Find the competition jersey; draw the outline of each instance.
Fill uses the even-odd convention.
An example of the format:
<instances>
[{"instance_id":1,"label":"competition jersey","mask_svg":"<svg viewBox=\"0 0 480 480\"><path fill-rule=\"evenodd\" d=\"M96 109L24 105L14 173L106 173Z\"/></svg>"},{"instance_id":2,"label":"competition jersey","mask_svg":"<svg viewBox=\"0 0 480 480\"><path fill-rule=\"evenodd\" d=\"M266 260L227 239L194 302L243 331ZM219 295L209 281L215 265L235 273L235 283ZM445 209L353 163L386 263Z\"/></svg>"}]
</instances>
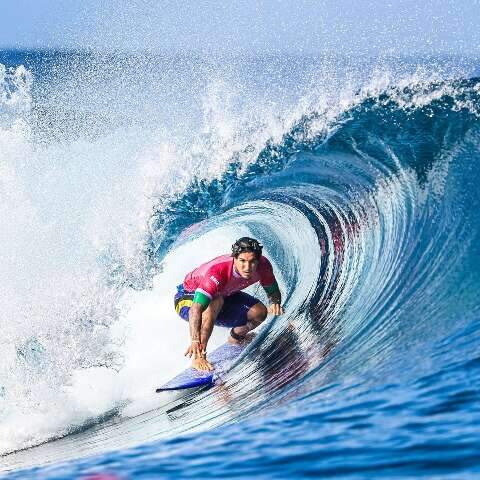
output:
<instances>
[{"instance_id":1,"label":"competition jersey","mask_svg":"<svg viewBox=\"0 0 480 480\"><path fill-rule=\"evenodd\" d=\"M256 270L249 279L242 278L238 272L234 269L233 257L227 254L216 258L200 266L196 269L186 275L183 284L185 290L191 292L197 291L204 294L211 300L214 296L219 295L226 297L258 282L264 287L271 287L275 282L275 278L270 261L266 257L261 256Z\"/></svg>"}]
</instances>

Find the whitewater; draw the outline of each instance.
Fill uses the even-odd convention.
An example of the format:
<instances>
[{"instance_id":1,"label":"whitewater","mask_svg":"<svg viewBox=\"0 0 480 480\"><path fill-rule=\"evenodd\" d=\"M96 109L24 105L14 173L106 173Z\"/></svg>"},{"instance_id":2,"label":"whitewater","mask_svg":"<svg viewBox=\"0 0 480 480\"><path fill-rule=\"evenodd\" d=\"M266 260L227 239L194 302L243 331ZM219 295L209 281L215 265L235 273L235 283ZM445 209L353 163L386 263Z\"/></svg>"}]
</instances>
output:
<instances>
[{"instance_id":1,"label":"whitewater","mask_svg":"<svg viewBox=\"0 0 480 480\"><path fill-rule=\"evenodd\" d=\"M480 374L480 172L480 83L475 58L354 58L338 56L264 56L138 55L40 51L0 51L0 306L0 472L7 478L87 478L88 474L109 474L121 478L272 478L325 476L344 478L479 478ZM154 394L156 389L190 364L183 354L189 342L188 330L172 309L175 289L190 269L227 251L235 239L245 235L260 239L273 266L283 295L285 315L268 318L247 350L212 389L180 394ZM225 342L227 330L215 329L211 349ZM267 301L261 288L252 286L250 292Z\"/></svg>"}]
</instances>

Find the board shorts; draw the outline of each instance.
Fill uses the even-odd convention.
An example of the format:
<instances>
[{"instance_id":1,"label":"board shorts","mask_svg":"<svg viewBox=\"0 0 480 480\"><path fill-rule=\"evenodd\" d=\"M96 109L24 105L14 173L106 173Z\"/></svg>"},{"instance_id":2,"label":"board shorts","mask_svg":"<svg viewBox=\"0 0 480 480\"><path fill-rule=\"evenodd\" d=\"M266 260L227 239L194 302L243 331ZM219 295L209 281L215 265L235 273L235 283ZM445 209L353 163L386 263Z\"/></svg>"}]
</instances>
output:
<instances>
[{"instance_id":1,"label":"board shorts","mask_svg":"<svg viewBox=\"0 0 480 480\"><path fill-rule=\"evenodd\" d=\"M213 325L232 328L246 325L248 320L247 315L249 309L256 304L260 302L260 300L244 292L238 292L224 298L224 303ZM185 321L189 321L189 311L192 304L195 292L186 292L182 284L177 287L177 292L174 298L174 304L177 314Z\"/></svg>"}]
</instances>

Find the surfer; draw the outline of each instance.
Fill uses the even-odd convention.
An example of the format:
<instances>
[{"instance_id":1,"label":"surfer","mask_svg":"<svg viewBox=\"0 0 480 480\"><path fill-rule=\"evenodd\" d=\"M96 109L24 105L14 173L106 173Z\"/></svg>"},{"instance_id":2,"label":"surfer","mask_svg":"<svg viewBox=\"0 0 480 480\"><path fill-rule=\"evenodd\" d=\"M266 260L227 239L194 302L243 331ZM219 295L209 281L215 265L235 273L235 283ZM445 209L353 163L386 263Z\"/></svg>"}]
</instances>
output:
<instances>
[{"instance_id":1,"label":"surfer","mask_svg":"<svg viewBox=\"0 0 480 480\"><path fill-rule=\"evenodd\" d=\"M276 315L282 314L281 295L270 261L262 253L263 246L255 239L243 236L232 245L232 253L217 257L187 274L182 284L178 286L174 301L176 311L181 318L189 322L191 343L185 354L192 359L192 366L199 371L214 370L206 357L206 348L213 329L214 325L231 328L228 341L233 344L239 344L245 341L248 333L260 325L269 313ZM270 302L269 309L258 299L241 290L259 281L266 292Z\"/></svg>"}]
</instances>

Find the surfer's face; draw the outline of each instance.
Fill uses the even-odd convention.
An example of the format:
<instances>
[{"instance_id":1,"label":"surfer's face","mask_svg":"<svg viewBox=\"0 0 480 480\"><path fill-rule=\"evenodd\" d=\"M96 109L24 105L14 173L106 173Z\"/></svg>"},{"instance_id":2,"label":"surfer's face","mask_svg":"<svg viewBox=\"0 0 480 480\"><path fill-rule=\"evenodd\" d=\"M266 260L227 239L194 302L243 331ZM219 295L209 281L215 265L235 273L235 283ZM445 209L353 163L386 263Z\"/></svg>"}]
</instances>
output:
<instances>
[{"instance_id":1,"label":"surfer's face","mask_svg":"<svg viewBox=\"0 0 480 480\"><path fill-rule=\"evenodd\" d=\"M236 270L242 278L249 279L256 270L258 266L258 260L254 252L245 252L240 254L239 254L237 258L234 258L234 266Z\"/></svg>"}]
</instances>

